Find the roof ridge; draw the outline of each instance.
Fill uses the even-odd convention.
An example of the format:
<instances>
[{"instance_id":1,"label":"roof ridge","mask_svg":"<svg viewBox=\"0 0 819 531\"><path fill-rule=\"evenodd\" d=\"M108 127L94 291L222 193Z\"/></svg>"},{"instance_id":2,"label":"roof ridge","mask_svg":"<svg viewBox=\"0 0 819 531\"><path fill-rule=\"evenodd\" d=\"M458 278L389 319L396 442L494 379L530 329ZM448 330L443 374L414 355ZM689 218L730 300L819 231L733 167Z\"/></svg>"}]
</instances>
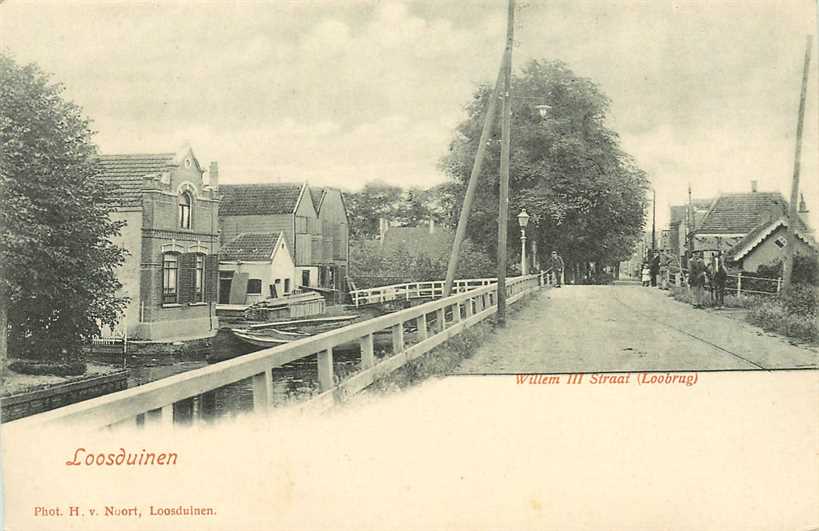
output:
<instances>
[{"instance_id":1,"label":"roof ridge","mask_svg":"<svg viewBox=\"0 0 819 531\"><path fill-rule=\"evenodd\" d=\"M136 158L140 157L169 158L176 156L174 153L168 153L162 152L160 153L124 153L102 154L97 155L100 158L109 158L113 157L124 158L129 158L131 157Z\"/></svg>"}]
</instances>

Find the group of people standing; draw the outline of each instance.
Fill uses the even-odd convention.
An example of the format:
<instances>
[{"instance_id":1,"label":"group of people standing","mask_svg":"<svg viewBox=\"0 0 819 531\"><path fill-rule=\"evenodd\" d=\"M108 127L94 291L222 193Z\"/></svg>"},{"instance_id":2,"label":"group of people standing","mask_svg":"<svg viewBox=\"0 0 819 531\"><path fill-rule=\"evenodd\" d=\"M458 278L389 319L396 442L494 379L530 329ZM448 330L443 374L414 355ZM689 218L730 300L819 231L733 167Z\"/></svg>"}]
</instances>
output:
<instances>
[{"instance_id":1,"label":"group of people standing","mask_svg":"<svg viewBox=\"0 0 819 531\"><path fill-rule=\"evenodd\" d=\"M691 302L694 307L698 308L703 306L710 301L711 304L719 307L723 306L728 273L721 254L714 258L706 265L702 252L695 252L689 263L689 274L688 283L692 290L692 297Z\"/></svg>"},{"instance_id":2,"label":"group of people standing","mask_svg":"<svg viewBox=\"0 0 819 531\"><path fill-rule=\"evenodd\" d=\"M687 283L692 290L692 305L698 308L708 304L720 307L724 306L724 296L728 274L721 253L711 259L707 265L702 251L694 252L689 261L689 267ZM667 289L670 282L671 258L665 251L655 251L642 263L641 276L642 285Z\"/></svg>"},{"instance_id":3,"label":"group of people standing","mask_svg":"<svg viewBox=\"0 0 819 531\"><path fill-rule=\"evenodd\" d=\"M669 281L671 258L664 250L660 251L653 251L649 258L642 263L641 274L642 285L646 287L657 287L658 285L663 289L667 289Z\"/></svg>"}]
</instances>

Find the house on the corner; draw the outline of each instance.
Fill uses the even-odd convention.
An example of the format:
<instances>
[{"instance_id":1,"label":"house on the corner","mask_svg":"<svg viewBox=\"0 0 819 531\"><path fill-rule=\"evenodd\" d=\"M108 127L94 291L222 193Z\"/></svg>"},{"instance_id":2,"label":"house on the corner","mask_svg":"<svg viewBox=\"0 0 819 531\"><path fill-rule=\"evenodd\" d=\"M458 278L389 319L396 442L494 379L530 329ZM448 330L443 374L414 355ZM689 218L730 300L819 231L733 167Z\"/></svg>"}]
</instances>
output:
<instances>
[{"instance_id":1,"label":"house on the corner","mask_svg":"<svg viewBox=\"0 0 819 531\"><path fill-rule=\"evenodd\" d=\"M118 273L123 292L131 299L121 324L129 337L150 340L208 337L218 329L215 307L218 287L218 166L212 162L209 173L204 170L190 147L186 147L176 153L136 154L112 154L99 156L100 176L109 190L108 201L111 219L124 221L125 225L115 243L130 252Z\"/></svg>"},{"instance_id":2,"label":"house on the corner","mask_svg":"<svg viewBox=\"0 0 819 531\"><path fill-rule=\"evenodd\" d=\"M788 243L787 239L788 221L784 216L769 222L760 224L733 247L726 256L728 263L740 270L752 272L757 271L760 265L769 265L781 259ZM808 256L816 256L819 248L804 223L800 220L796 233L796 246L794 254Z\"/></svg>"},{"instance_id":3,"label":"house on the corner","mask_svg":"<svg viewBox=\"0 0 819 531\"><path fill-rule=\"evenodd\" d=\"M710 255L722 252L730 266L747 271L756 271L759 265L767 265L783 258L786 245L788 203L780 192L758 192L754 181L751 193L722 194L713 203L694 233L694 249ZM804 220L799 216L796 229L797 239L796 254L805 254L816 253L816 244ZM803 202L801 210L805 211Z\"/></svg>"},{"instance_id":4,"label":"house on the corner","mask_svg":"<svg viewBox=\"0 0 819 531\"><path fill-rule=\"evenodd\" d=\"M249 232L240 234L221 248L219 270L220 279L219 304L250 305L267 298L276 298L290 295L294 288L295 265L291 256L284 232L274 233L257 233Z\"/></svg>"}]
</instances>

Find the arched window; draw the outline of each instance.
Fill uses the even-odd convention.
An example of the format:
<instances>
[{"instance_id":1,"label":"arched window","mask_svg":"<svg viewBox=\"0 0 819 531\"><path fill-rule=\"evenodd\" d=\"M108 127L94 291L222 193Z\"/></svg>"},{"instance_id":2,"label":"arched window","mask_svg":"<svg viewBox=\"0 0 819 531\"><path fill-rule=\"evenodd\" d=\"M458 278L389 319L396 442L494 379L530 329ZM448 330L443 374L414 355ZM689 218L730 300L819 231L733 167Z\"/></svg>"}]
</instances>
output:
<instances>
[{"instance_id":1,"label":"arched window","mask_svg":"<svg viewBox=\"0 0 819 531\"><path fill-rule=\"evenodd\" d=\"M191 212L192 198L189 192L184 192L179 195L178 202L178 210L179 226L184 229L191 229Z\"/></svg>"},{"instance_id":2,"label":"arched window","mask_svg":"<svg viewBox=\"0 0 819 531\"><path fill-rule=\"evenodd\" d=\"M178 261L179 255L176 253L163 253L163 261L162 304L174 304L179 302L178 296L179 292L178 285L178 272L179 266Z\"/></svg>"}]
</instances>

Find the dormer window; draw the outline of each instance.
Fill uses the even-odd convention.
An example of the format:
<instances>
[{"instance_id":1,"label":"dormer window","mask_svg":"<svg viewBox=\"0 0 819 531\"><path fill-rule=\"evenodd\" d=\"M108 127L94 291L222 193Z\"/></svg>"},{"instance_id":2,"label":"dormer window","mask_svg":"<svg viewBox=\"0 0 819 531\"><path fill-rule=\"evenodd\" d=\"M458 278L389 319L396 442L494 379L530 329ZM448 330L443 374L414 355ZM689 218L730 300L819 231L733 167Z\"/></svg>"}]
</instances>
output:
<instances>
[{"instance_id":1,"label":"dormer window","mask_svg":"<svg viewBox=\"0 0 819 531\"><path fill-rule=\"evenodd\" d=\"M183 229L191 229L191 212L192 198L190 193L186 191L180 194L178 200L178 215L179 227Z\"/></svg>"}]
</instances>

